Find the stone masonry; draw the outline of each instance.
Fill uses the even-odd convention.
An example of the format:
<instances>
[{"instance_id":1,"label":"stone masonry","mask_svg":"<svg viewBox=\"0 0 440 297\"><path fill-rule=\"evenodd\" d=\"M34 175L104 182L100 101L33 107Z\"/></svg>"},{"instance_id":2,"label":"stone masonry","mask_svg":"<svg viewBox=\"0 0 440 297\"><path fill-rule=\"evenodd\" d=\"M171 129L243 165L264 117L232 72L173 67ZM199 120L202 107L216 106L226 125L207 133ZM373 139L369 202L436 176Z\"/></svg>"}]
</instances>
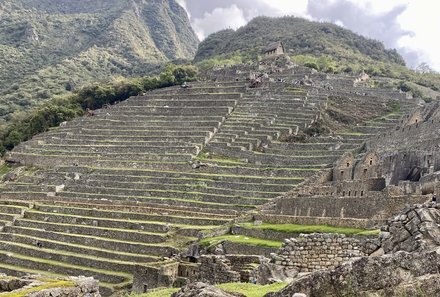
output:
<instances>
[{"instance_id":1,"label":"stone masonry","mask_svg":"<svg viewBox=\"0 0 440 297\"><path fill-rule=\"evenodd\" d=\"M276 264L293 268L295 268L300 272L309 272L322 269L333 268L352 258L365 255L362 247L362 243L360 239L348 237L342 234L326 234L315 233L311 234L302 234L297 238L286 239L278 254L273 254L272 257Z\"/></svg>"},{"instance_id":2,"label":"stone masonry","mask_svg":"<svg viewBox=\"0 0 440 297\"><path fill-rule=\"evenodd\" d=\"M200 259L200 280L207 283L212 284L216 284L234 282L240 282L240 274L232 269L230 261L226 257L222 256L211 255L213 256L202 256Z\"/></svg>"}]
</instances>

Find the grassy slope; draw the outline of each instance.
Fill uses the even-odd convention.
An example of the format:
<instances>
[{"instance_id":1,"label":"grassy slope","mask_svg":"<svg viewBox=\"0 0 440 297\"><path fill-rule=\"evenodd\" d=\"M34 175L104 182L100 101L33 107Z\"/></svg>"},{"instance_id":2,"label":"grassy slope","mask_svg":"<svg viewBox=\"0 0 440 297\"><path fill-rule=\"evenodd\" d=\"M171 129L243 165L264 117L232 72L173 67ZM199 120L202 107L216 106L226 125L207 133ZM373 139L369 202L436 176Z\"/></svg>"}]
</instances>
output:
<instances>
[{"instance_id":1,"label":"grassy slope","mask_svg":"<svg viewBox=\"0 0 440 297\"><path fill-rule=\"evenodd\" d=\"M139 4L129 1L89 1L21 0L17 1L8 0L0 4L1 21L0 28L0 116L4 116L14 110L28 107L57 94L66 93L69 88L76 88L90 82L100 80L109 80L113 77L124 76L143 75L149 73L162 63L175 59L189 59L194 55L198 41L190 26L186 13L174 0L166 1L163 5L157 0Z\"/></svg>"},{"instance_id":2,"label":"grassy slope","mask_svg":"<svg viewBox=\"0 0 440 297\"><path fill-rule=\"evenodd\" d=\"M275 292L282 289L287 285L284 283L277 283L270 285L263 286L259 285L256 285L248 283L229 283L225 284L217 285L217 287L226 291L229 292L241 293L248 297L261 297L270 292ZM166 289L154 291L153 292L141 295L131 295L131 297L169 297L173 293L178 291L180 289L173 288L171 289Z\"/></svg>"},{"instance_id":3,"label":"grassy slope","mask_svg":"<svg viewBox=\"0 0 440 297\"><path fill-rule=\"evenodd\" d=\"M338 227L323 225L308 225L286 224L270 224L254 225L251 223L245 223L240 225L248 229L271 230L280 232L293 233L313 233L317 232L324 233L337 233L349 235L371 235L378 234L380 230L369 230L354 228Z\"/></svg>"}]
</instances>

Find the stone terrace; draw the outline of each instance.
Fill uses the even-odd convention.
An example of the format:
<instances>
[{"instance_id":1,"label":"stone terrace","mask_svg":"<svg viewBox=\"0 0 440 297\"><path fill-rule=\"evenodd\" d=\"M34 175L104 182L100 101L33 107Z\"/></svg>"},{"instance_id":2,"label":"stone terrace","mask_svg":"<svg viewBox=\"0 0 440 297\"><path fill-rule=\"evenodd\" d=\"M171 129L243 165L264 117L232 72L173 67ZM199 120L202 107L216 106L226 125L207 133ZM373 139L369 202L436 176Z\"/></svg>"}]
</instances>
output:
<instances>
[{"instance_id":1,"label":"stone terrace","mask_svg":"<svg viewBox=\"0 0 440 297\"><path fill-rule=\"evenodd\" d=\"M293 188L339 158L344 152L355 148L373 133L394 125L395 114L373 121L356 133L343 133L330 137L318 137L307 143L285 143L279 141L280 136L297 133L316 120L321 108L325 108L328 94L319 88L314 92L309 89L292 88L288 83L272 83L260 89L248 90L244 81L210 82L194 83L191 89L170 88L131 98L119 104L95 112L95 116L76 119L62 126L39 135L15 148L7 157L7 161L40 168L33 176L22 176L17 181L4 184L1 193L0 221L5 222L0 238L0 272L16 275L27 273L93 276L101 281L105 293L131 284L131 274L135 264L146 265L166 260L178 252L180 248L211 230L230 222L242 213L254 210ZM384 99L372 97L379 105ZM297 79L298 74L292 74L290 78Z\"/></svg>"}]
</instances>

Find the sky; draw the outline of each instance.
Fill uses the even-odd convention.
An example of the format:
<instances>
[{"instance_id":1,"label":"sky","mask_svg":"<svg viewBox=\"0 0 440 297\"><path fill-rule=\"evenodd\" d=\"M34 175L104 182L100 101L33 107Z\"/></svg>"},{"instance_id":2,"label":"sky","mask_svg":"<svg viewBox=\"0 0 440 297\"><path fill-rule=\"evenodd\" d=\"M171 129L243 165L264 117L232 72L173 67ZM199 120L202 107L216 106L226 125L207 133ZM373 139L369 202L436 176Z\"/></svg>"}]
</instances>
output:
<instances>
[{"instance_id":1,"label":"sky","mask_svg":"<svg viewBox=\"0 0 440 297\"><path fill-rule=\"evenodd\" d=\"M408 66L413 68L424 62L437 71L440 71L440 0L177 0L187 11L194 29L198 36L202 40L212 33L225 28L236 29L244 25L253 18L257 16L283 16L290 15L306 18L310 20L331 22L367 37L383 42L387 48L394 48L404 57Z\"/></svg>"}]
</instances>

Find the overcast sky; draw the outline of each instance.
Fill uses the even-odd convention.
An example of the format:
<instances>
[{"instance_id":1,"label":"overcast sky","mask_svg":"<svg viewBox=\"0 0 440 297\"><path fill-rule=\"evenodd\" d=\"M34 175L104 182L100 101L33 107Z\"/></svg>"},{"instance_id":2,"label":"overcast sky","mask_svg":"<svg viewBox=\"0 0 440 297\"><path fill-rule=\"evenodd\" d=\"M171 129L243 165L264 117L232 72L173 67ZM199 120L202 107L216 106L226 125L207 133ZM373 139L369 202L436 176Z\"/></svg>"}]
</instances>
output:
<instances>
[{"instance_id":1,"label":"overcast sky","mask_svg":"<svg viewBox=\"0 0 440 297\"><path fill-rule=\"evenodd\" d=\"M435 70L440 71L440 0L434 0L177 0L188 12L194 29L201 40L212 33L225 28L235 29L246 24L250 20L258 15L277 16L294 15L317 21L329 21L363 35L383 42L387 48L396 48L405 59L409 67L414 67L425 61Z\"/></svg>"}]
</instances>

